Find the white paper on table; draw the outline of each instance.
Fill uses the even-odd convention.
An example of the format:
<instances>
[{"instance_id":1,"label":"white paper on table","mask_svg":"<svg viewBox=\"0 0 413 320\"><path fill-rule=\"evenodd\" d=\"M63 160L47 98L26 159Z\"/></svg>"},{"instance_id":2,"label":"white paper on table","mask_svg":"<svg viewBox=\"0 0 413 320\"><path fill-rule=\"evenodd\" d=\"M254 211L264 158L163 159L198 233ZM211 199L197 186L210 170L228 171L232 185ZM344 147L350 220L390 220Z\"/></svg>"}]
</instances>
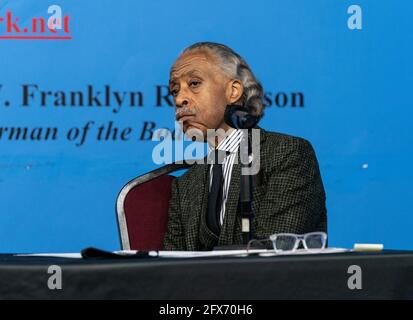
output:
<instances>
[{"instance_id":1,"label":"white paper on table","mask_svg":"<svg viewBox=\"0 0 413 320\"><path fill-rule=\"evenodd\" d=\"M83 256L79 253L35 253L33 254L16 254L13 256L31 257L29 256L38 257L47 257L74 258L78 258L79 260ZM121 255L134 255L139 251L135 250L122 250L120 251L114 251L113 253Z\"/></svg>"},{"instance_id":2,"label":"white paper on table","mask_svg":"<svg viewBox=\"0 0 413 320\"><path fill-rule=\"evenodd\" d=\"M186 258L209 257L222 257L227 256L244 257L250 254L257 254L264 257L269 256L301 255L320 254L326 254L348 252L352 250L341 248L327 248L325 249L313 249L307 250L301 249L291 252L274 252L274 250L259 249L249 250L248 252L245 250L228 250L206 251L150 251L149 256L165 258ZM81 253L37 253L35 254L16 254L15 256L51 257L72 258L82 259ZM114 251L113 253L121 255L134 255L139 251L133 250L122 250L120 251Z\"/></svg>"},{"instance_id":3,"label":"white paper on table","mask_svg":"<svg viewBox=\"0 0 413 320\"><path fill-rule=\"evenodd\" d=\"M37 253L35 254L16 254L13 256L30 257L32 256L37 257L51 257L70 258L82 258L81 254L79 253Z\"/></svg>"},{"instance_id":4,"label":"white paper on table","mask_svg":"<svg viewBox=\"0 0 413 320\"><path fill-rule=\"evenodd\" d=\"M248 252L245 250L233 250L211 251L168 251L150 252L149 254L151 255L168 258L183 258L206 257L233 256L245 257L249 254L259 254L259 256L274 256L297 255L320 254L342 253L350 251L349 249L341 248L327 248L325 249L311 249L309 250L299 249L295 251L283 252L276 252L273 250L267 250L263 249L257 250L249 250Z\"/></svg>"},{"instance_id":5,"label":"white paper on table","mask_svg":"<svg viewBox=\"0 0 413 320\"><path fill-rule=\"evenodd\" d=\"M302 255L323 254L327 254L338 253L349 252L353 250L351 250L343 248L335 248L331 247L333 248L317 249L309 249L307 250L303 249L299 249L295 251L291 252L275 252L272 250L267 251L269 252L258 254L261 256L275 256L296 255Z\"/></svg>"},{"instance_id":6,"label":"white paper on table","mask_svg":"<svg viewBox=\"0 0 413 320\"><path fill-rule=\"evenodd\" d=\"M148 254L151 255L167 258L184 258L207 257L231 256L245 256L249 253L265 253L270 251L263 249L257 250L249 250L248 252L245 250L228 250L206 251L161 251L153 253L151 252Z\"/></svg>"}]
</instances>

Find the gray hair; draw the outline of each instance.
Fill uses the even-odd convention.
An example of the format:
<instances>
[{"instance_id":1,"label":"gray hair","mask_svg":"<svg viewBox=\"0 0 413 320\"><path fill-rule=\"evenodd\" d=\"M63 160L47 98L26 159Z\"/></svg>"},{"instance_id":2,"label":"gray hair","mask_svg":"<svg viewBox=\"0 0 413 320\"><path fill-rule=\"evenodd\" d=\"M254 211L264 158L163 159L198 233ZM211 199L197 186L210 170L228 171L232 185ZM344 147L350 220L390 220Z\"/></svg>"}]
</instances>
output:
<instances>
[{"instance_id":1,"label":"gray hair","mask_svg":"<svg viewBox=\"0 0 413 320\"><path fill-rule=\"evenodd\" d=\"M219 62L219 66L226 75L233 79L239 80L242 84L244 89L243 94L239 101L236 102L246 107L253 115L262 115L265 107L263 96L264 98L263 88L259 81L255 77L249 66L243 58L233 50L227 46L222 44L211 42L198 42L186 48L183 52L184 53L194 50L199 50L206 49L216 56Z\"/></svg>"}]
</instances>

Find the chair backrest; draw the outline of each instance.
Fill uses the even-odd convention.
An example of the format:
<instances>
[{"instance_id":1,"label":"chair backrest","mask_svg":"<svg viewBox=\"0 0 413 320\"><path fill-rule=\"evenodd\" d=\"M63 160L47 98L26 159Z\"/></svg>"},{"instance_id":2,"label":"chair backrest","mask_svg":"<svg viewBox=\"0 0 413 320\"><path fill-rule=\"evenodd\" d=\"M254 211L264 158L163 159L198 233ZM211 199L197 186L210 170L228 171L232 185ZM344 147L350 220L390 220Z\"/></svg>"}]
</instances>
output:
<instances>
[{"instance_id":1,"label":"chair backrest","mask_svg":"<svg viewBox=\"0 0 413 320\"><path fill-rule=\"evenodd\" d=\"M128 182L121 190L117 198L116 207L117 218L122 250L140 250L144 251L155 250L161 250L163 246L163 239L167 228L168 216L169 202L171 195L171 188L172 182L175 177L167 174L177 170L190 167L190 164L184 163L173 163L157 169L138 177Z\"/></svg>"}]
</instances>

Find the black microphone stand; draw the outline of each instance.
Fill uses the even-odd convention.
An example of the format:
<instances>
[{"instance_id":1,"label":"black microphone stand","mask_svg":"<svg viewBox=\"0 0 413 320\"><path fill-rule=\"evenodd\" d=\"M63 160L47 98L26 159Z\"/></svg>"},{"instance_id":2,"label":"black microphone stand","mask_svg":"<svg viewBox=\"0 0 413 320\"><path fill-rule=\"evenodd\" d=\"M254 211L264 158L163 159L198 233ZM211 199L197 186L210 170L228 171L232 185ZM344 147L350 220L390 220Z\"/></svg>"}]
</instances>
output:
<instances>
[{"instance_id":1,"label":"black microphone stand","mask_svg":"<svg viewBox=\"0 0 413 320\"><path fill-rule=\"evenodd\" d=\"M242 174L243 170L250 170L252 162L252 151L250 134L250 130L248 128L248 134L244 135L243 134L240 152L241 159L245 161L241 161L240 194L240 208L241 226L243 241L244 244L248 244L249 241L253 239L253 224L254 214L252 208L252 176L249 174ZM248 162L246 163L245 159L248 159Z\"/></svg>"},{"instance_id":2,"label":"black microphone stand","mask_svg":"<svg viewBox=\"0 0 413 320\"><path fill-rule=\"evenodd\" d=\"M240 212L242 232L242 236L244 245L247 245L249 241L253 239L253 222L254 216L252 208L252 178L251 174L243 174L243 171L247 171L251 169L253 158L251 140L251 129L257 125L261 117L250 114L249 110L243 106L237 105L229 105L226 109L224 117L225 122L230 126L237 129L247 129L248 133L243 135L241 144L240 145L241 171L240 186Z\"/></svg>"}]
</instances>

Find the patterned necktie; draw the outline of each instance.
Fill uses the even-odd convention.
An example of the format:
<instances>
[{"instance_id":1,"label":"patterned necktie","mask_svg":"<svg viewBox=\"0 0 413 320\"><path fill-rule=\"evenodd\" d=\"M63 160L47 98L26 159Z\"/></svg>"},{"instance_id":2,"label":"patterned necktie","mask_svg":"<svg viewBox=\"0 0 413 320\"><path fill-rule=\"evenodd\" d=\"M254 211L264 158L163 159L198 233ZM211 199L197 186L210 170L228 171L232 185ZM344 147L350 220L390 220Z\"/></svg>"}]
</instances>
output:
<instances>
[{"instance_id":1,"label":"patterned necktie","mask_svg":"<svg viewBox=\"0 0 413 320\"><path fill-rule=\"evenodd\" d=\"M215 150L210 154L213 156L212 175L212 182L208 198L207 224L209 228L214 234L219 235L220 231L220 215L222 203L223 191L223 177L222 166L223 160L225 156L225 152Z\"/></svg>"}]
</instances>

